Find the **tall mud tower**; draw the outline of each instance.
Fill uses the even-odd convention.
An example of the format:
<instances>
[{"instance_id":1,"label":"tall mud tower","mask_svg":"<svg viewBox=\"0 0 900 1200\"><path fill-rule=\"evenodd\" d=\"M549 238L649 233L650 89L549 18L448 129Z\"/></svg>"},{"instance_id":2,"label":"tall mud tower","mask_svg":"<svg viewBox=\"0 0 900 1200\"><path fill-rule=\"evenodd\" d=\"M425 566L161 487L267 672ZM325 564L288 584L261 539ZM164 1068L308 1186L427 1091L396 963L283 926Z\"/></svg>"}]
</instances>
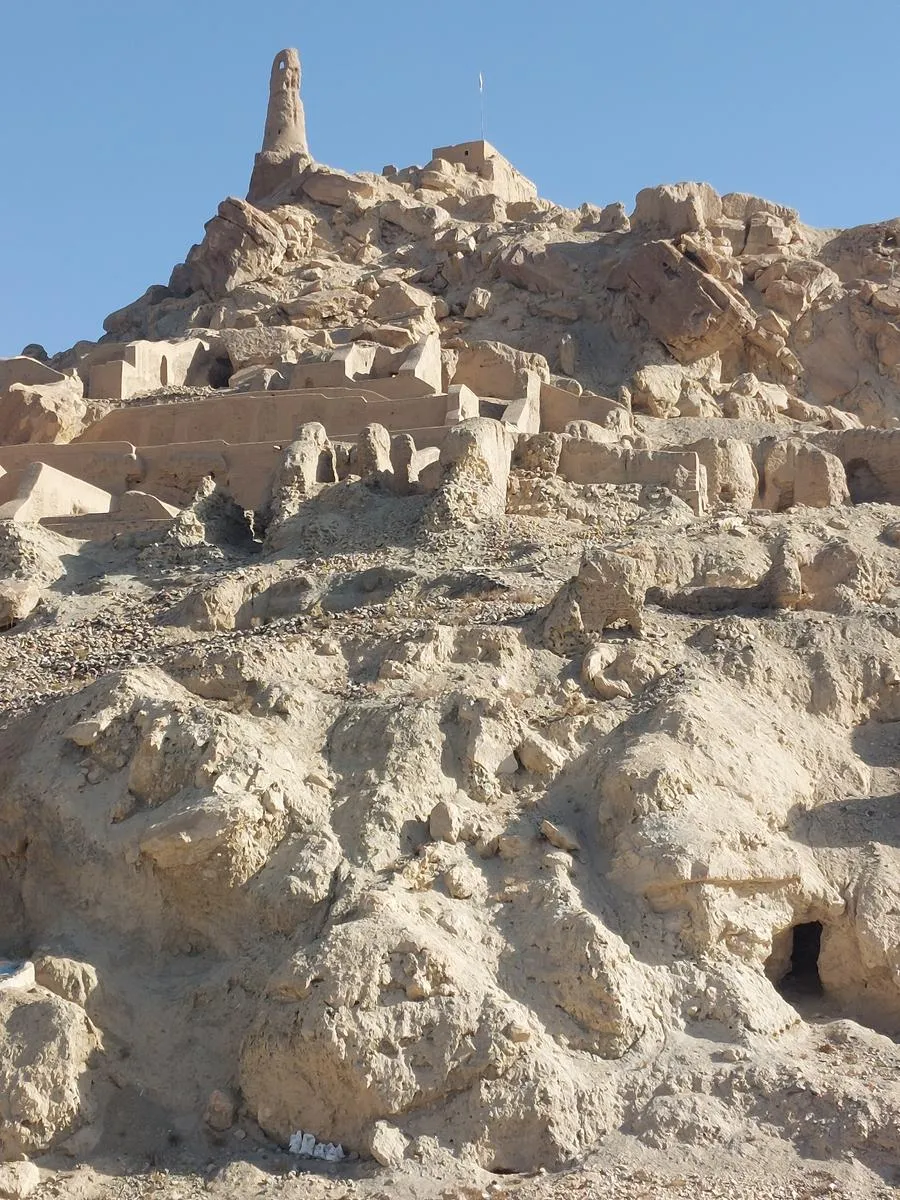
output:
<instances>
[{"instance_id":1,"label":"tall mud tower","mask_svg":"<svg viewBox=\"0 0 900 1200\"><path fill-rule=\"evenodd\" d=\"M311 160L307 144L304 109L300 95L301 65L297 49L290 48L281 51L274 59L270 80L270 91L262 150L256 157L247 199L252 203L258 203L285 185L305 168Z\"/></svg>"}]
</instances>

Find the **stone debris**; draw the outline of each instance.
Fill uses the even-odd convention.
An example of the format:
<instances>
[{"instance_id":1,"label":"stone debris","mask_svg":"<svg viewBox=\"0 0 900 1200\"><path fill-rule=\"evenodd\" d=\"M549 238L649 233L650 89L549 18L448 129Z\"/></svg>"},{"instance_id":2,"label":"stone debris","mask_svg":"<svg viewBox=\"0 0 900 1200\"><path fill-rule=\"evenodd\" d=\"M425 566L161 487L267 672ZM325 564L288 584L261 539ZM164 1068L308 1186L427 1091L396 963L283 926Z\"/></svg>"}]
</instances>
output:
<instances>
[{"instance_id":1,"label":"stone debris","mask_svg":"<svg viewBox=\"0 0 900 1200\"><path fill-rule=\"evenodd\" d=\"M334 1163L342 1161L346 1156L340 1144L318 1142L314 1134L297 1131L289 1138L288 1149L290 1153L302 1158L321 1160Z\"/></svg>"}]
</instances>

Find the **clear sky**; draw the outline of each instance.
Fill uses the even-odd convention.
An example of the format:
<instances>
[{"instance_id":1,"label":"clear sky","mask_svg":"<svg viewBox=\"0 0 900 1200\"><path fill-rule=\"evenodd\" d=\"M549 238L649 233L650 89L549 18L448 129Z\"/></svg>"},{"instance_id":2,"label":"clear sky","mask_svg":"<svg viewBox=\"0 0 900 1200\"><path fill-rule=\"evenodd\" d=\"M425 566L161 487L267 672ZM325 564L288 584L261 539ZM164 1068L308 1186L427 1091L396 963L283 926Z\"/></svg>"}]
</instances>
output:
<instances>
[{"instance_id":1,"label":"clear sky","mask_svg":"<svg viewBox=\"0 0 900 1200\"><path fill-rule=\"evenodd\" d=\"M688 179L706 180L722 191L748 191L797 207L806 223L832 227L866 223L900 214L900 159L897 136L897 0L570 0L566 3L528 0L305 0L0 0L0 355L17 353L28 341L42 342L50 352L101 334L103 317L169 276L226 194L244 195L263 130L271 59L285 45L300 48L310 150L320 161L352 171L427 162L432 147L480 136L478 72L485 72L486 135L551 199L569 206L622 200L629 209L640 187Z\"/></svg>"}]
</instances>

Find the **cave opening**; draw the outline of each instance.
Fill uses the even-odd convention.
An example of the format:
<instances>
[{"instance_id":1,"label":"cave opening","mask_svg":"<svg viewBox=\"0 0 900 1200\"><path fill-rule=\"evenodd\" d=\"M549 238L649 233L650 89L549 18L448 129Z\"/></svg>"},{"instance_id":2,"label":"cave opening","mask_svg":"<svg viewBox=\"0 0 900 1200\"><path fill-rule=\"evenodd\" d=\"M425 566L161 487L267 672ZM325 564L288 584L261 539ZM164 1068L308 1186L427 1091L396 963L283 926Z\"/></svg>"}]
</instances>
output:
<instances>
[{"instance_id":1,"label":"cave opening","mask_svg":"<svg viewBox=\"0 0 900 1200\"><path fill-rule=\"evenodd\" d=\"M229 356L219 356L211 363L208 373L208 381L210 386L215 389L227 388L231 375L235 372Z\"/></svg>"},{"instance_id":2,"label":"cave opening","mask_svg":"<svg viewBox=\"0 0 900 1200\"><path fill-rule=\"evenodd\" d=\"M887 489L866 460L859 458L853 460L846 464L845 471L850 498L853 504L858 504L884 501L888 499Z\"/></svg>"},{"instance_id":3,"label":"cave opening","mask_svg":"<svg viewBox=\"0 0 900 1200\"><path fill-rule=\"evenodd\" d=\"M823 928L821 921L812 921L793 926L789 968L779 981L779 991L786 996L822 996L823 990L819 970L819 958Z\"/></svg>"}]
</instances>

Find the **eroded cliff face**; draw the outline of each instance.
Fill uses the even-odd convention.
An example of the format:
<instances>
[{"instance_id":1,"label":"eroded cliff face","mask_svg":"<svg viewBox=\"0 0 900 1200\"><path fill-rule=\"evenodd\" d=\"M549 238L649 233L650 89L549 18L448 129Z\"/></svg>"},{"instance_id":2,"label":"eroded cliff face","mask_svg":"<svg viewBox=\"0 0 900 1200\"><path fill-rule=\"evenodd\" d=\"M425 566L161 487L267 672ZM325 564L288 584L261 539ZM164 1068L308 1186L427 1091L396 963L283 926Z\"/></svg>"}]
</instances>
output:
<instances>
[{"instance_id":1,"label":"eroded cliff face","mask_svg":"<svg viewBox=\"0 0 900 1200\"><path fill-rule=\"evenodd\" d=\"M303 164L271 195L225 202L171 283L107 320L112 339L196 339L233 381L232 400L304 387L302 369L341 362L354 344L376 387L416 345L426 345L458 405L438 440L362 422L351 440L309 422L279 452L262 504L245 512L221 472L186 502L197 468L187 451L156 475L156 496L131 489L105 509L143 517L111 540L40 524L38 507L0 522L4 723L0 729L0 952L36 962L38 988L2 995L0 1157L66 1149L80 1159L107 1145L123 1092L141 1097L188 1139L243 1137L284 1148L298 1130L436 1186L442 1171L528 1172L634 1148L711 1163L742 1146L752 1172L775 1160L820 1159L869 1195L900 1157L900 877L896 730L900 727L900 516L893 430L900 415L897 221L834 234L808 229L785 207L691 183L644 191L629 219L619 204L570 212L532 197L514 173L477 174L441 158L383 178ZM10 359L4 405L22 404L25 388L71 394L78 420L57 437L15 411L9 443L86 441L101 454L110 403L86 405L79 393L110 348L81 343L41 374ZM33 507L50 492L40 471L28 485ZM173 398L173 389L132 399L147 407ZM40 393L27 412L58 411Z\"/></svg>"},{"instance_id":2,"label":"eroded cliff face","mask_svg":"<svg viewBox=\"0 0 900 1200\"><path fill-rule=\"evenodd\" d=\"M375 479L320 485L256 552L202 543L180 550L191 566L171 565L172 545L93 547L89 584L66 575L29 623L5 635L9 695L25 681L43 700L23 699L2 735L4 919L8 952L39 958L39 980L101 1031L104 1050L82 1060L80 1088L94 1097L123 1077L188 1124L201 1121L211 1092L223 1090L278 1144L300 1128L362 1154L454 1155L492 1171L558 1166L620 1130L647 1143L721 1144L764 1122L769 1132L813 1157L855 1154L873 1167L897 1154L896 1037L899 1026L894 728L900 716L895 508L879 503L776 514L719 509L702 519L665 490L556 483L555 502L578 517L520 513L516 496L539 477L513 470L507 511L434 530L427 497L395 497ZM74 1111L69 1108L26 1149L41 1149L103 1109L97 1101ZM273 589L293 598L291 613L267 615ZM107 674L103 657L126 646L124 664ZM262 616L240 620L252 595Z\"/></svg>"}]
</instances>

